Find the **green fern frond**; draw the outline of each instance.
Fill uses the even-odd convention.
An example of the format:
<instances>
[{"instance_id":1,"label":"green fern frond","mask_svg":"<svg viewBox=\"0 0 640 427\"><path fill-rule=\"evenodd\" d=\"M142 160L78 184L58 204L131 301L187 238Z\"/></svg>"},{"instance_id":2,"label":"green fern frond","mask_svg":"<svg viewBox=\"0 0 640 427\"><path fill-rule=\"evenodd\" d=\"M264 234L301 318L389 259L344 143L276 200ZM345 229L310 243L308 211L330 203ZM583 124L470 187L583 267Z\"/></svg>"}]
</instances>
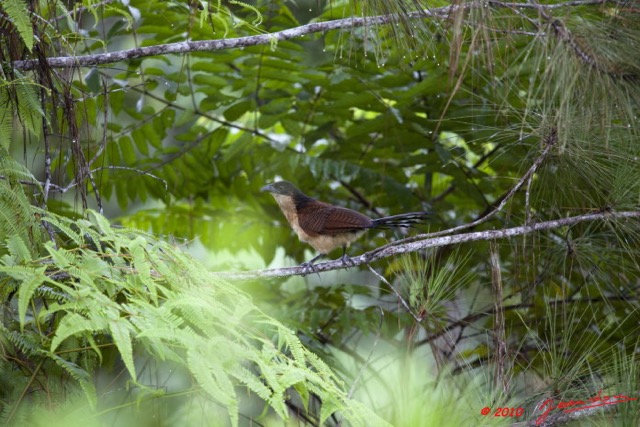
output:
<instances>
[{"instance_id":1,"label":"green fern frond","mask_svg":"<svg viewBox=\"0 0 640 427\"><path fill-rule=\"evenodd\" d=\"M11 330L0 323L0 330L5 338L23 354L29 356L35 356L40 354L41 348L38 341L34 339L34 333L30 332L25 332L21 333L14 330Z\"/></svg>"},{"instance_id":2,"label":"green fern frond","mask_svg":"<svg viewBox=\"0 0 640 427\"><path fill-rule=\"evenodd\" d=\"M239 381L244 384L253 392L259 397L265 401L271 400L272 391L257 377L255 373L242 366L238 366L238 368L234 372L234 377Z\"/></svg>"},{"instance_id":3,"label":"green fern frond","mask_svg":"<svg viewBox=\"0 0 640 427\"><path fill-rule=\"evenodd\" d=\"M17 265L28 262L32 260L32 255L29 250L25 242L17 235L10 235L6 241L5 245L9 253L6 257L5 264L10 266Z\"/></svg>"},{"instance_id":4,"label":"green fern frond","mask_svg":"<svg viewBox=\"0 0 640 427\"><path fill-rule=\"evenodd\" d=\"M12 183L16 183L20 181L24 181L36 186L39 192L43 189L30 171L23 165L17 162L5 152L0 152L1 156L0 157L0 176L2 176L5 181Z\"/></svg>"},{"instance_id":5,"label":"green fern frond","mask_svg":"<svg viewBox=\"0 0 640 427\"><path fill-rule=\"evenodd\" d=\"M224 370L219 370L215 368L216 364L212 364L202 351L205 344L203 341L200 346L189 349L187 356L189 367L195 379L205 392L217 401L228 408L229 415L233 426L238 426L238 404L236 398L236 394L231 380ZM219 354L215 352L221 350L213 347L206 346L212 353L213 358Z\"/></svg>"},{"instance_id":6,"label":"green fern frond","mask_svg":"<svg viewBox=\"0 0 640 427\"><path fill-rule=\"evenodd\" d=\"M81 334L103 332L108 329L108 320L99 315L91 316L94 318L88 318L77 313L68 313L61 320L57 328L56 333L51 342L50 351L55 353L55 351L62 341L71 336Z\"/></svg>"},{"instance_id":7,"label":"green fern frond","mask_svg":"<svg viewBox=\"0 0 640 427\"><path fill-rule=\"evenodd\" d=\"M222 38L226 38L229 32L229 26L226 19L222 18L219 13L212 13L211 16L215 21L219 23L223 26L224 30L222 37Z\"/></svg>"},{"instance_id":8,"label":"green fern frond","mask_svg":"<svg viewBox=\"0 0 640 427\"><path fill-rule=\"evenodd\" d=\"M37 247L43 240L43 231L34 216L32 207L19 181L24 180L31 182L35 181L32 174L28 173L24 167L8 157L2 156L0 160L0 201L0 239L4 240L11 236L16 236L29 247L34 256L38 251Z\"/></svg>"},{"instance_id":9,"label":"green fern frond","mask_svg":"<svg viewBox=\"0 0 640 427\"><path fill-rule=\"evenodd\" d=\"M20 282L20 285L18 289L18 310L20 325L23 330L28 306L32 302L31 299L37 287L41 285L47 278L44 274L46 267L35 268L33 267L27 267L16 266L12 267L4 267L0 268L0 272L6 274Z\"/></svg>"},{"instance_id":10,"label":"green fern frond","mask_svg":"<svg viewBox=\"0 0 640 427\"><path fill-rule=\"evenodd\" d=\"M263 17L261 13L256 7L241 1L237 0L229 0L229 3L232 4L238 5L247 9L253 12L256 16L256 18L252 21L251 26L257 26L261 24L263 20Z\"/></svg>"},{"instance_id":11,"label":"green fern frond","mask_svg":"<svg viewBox=\"0 0 640 427\"><path fill-rule=\"evenodd\" d=\"M46 242L45 248L51 257L53 262L56 266L62 270L68 269L75 263L76 259L75 255L68 251L63 249L58 249L54 247L52 242Z\"/></svg>"},{"instance_id":12,"label":"green fern frond","mask_svg":"<svg viewBox=\"0 0 640 427\"><path fill-rule=\"evenodd\" d=\"M114 341L132 379L135 381L137 378L133 357L132 340L133 326L126 320L122 318L118 318L109 322L109 329Z\"/></svg>"},{"instance_id":13,"label":"green fern frond","mask_svg":"<svg viewBox=\"0 0 640 427\"><path fill-rule=\"evenodd\" d=\"M12 282L18 282L19 317L24 333L5 327L9 341L31 354L46 355L73 378L91 402L96 402L96 393L90 382L91 367L110 359L106 355L116 353L127 369L135 387L155 387L138 382L148 376L137 371L136 358L141 357L172 361L186 370L197 385L196 390L224 407L231 425L239 425L239 410L243 397L236 387L242 385L267 404L282 418L289 416L285 401L292 389L308 401L312 394L318 395L333 411L344 411L352 405L336 375L314 355L304 347L293 331L261 312L246 294L230 284L212 276L206 268L180 249L139 232L114 228L99 214L91 212L88 220L74 221L48 212L46 219L56 230L65 230L75 247L59 248L50 243L41 245L40 252L48 254L45 259L24 260L22 265L7 265L8 257L0 258L0 273ZM347 419L356 423L363 413L347 410ZM98 245L87 244L87 233L99 240ZM49 298L47 305L40 304L37 298ZM17 254L20 240L11 244ZM45 330L44 325L52 329L46 333L33 332Z\"/></svg>"},{"instance_id":14,"label":"green fern frond","mask_svg":"<svg viewBox=\"0 0 640 427\"><path fill-rule=\"evenodd\" d=\"M105 10L121 16L126 20L127 24L126 29L130 30L134 22L134 19L132 15L125 9L118 7L114 7L107 4L108 5L104 5Z\"/></svg>"},{"instance_id":15,"label":"green fern frond","mask_svg":"<svg viewBox=\"0 0 640 427\"><path fill-rule=\"evenodd\" d=\"M13 118L12 109L8 108L0 109L0 149L7 151L9 148L13 132ZM0 105L6 106L10 105L10 99L8 90L5 86L7 83L0 79Z\"/></svg>"},{"instance_id":16,"label":"green fern frond","mask_svg":"<svg viewBox=\"0 0 640 427\"><path fill-rule=\"evenodd\" d=\"M30 13L24 0L4 0L2 6L5 11L18 32L28 50L31 52L34 44L34 35L30 17Z\"/></svg>"},{"instance_id":17,"label":"green fern frond","mask_svg":"<svg viewBox=\"0 0 640 427\"><path fill-rule=\"evenodd\" d=\"M114 231L109 222L105 217L92 210L87 210L87 216L89 220L99 231L102 235L109 238L113 238L115 234Z\"/></svg>"},{"instance_id":18,"label":"green fern frond","mask_svg":"<svg viewBox=\"0 0 640 427\"><path fill-rule=\"evenodd\" d=\"M54 354L50 356L56 363L59 366L69 373L80 386L84 392L84 394L91 408L96 408L97 396L95 387L93 381L93 379L89 372L83 369L80 366Z\"/></svg>"},{"instance_id":19,"label":"green fern frond","mask_svg":"<svg viewBox=\"0 0 640 427\"><path fill-rule=\"evenodd\" d=\"M41 137L42 125L42 120L46 120L46 116L42 109L38 86L31 80L24 78L19 83L14 85L17 102L17 111L21 124L27 129L37 138Z\"/></svg>"},{"instance_id":20,"label":"green fern frond","mask_svg":"<svg viewBox=\"0 0 640 427\"><path fill-rule=\"evenodd\" d=\"M34 208L35 212L42 216L56 231L58 236L61 238L70 239L72 244L76 246L82 246L85 242L84 234L78 230L78 227L74 225L73 221L54 215L49 215L47 211L39 208Z\"/></svg>"}]
</instances>

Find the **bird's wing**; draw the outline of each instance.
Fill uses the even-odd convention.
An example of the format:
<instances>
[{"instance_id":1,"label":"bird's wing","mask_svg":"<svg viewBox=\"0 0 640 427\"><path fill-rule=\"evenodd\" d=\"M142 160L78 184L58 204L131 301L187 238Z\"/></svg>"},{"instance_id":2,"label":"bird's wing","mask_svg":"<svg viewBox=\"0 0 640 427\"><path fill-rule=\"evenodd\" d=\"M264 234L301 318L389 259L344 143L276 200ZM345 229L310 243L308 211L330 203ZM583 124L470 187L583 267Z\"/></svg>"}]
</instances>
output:
<instances>
[{"instance_id":1,"label":"bird's wing","mask_svg":"<svg viewBox=\"0 0 640 427\"><path fill-rule=\"evenodd\" d=\"M313 235L332 235L359 231L368 228L372 226L372 221L369 217L352 210L335 206L321 202L315 201L306 205L298 210L298 219L300 227L308 234Z\"/></svg>"}]
</instances>

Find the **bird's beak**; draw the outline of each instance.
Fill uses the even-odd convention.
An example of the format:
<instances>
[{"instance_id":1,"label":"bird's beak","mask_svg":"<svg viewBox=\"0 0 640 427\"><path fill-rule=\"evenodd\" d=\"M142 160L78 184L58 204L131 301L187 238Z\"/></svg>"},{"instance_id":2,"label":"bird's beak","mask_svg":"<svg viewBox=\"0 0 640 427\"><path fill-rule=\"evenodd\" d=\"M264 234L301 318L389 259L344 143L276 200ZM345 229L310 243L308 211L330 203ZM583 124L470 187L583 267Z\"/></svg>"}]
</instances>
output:
<instances>
[{"instance_id":1,"label":"bird's beak","mask_svg":"<svg viewBox=\"0 0 640 427\"><path fill-rule=\"evenodd\" d=\"M263 186L260 191L262 192L266 191L269 192L273 192L273 189L272 184L268 184L264 186Z\"/></svg>"}]
</instances>

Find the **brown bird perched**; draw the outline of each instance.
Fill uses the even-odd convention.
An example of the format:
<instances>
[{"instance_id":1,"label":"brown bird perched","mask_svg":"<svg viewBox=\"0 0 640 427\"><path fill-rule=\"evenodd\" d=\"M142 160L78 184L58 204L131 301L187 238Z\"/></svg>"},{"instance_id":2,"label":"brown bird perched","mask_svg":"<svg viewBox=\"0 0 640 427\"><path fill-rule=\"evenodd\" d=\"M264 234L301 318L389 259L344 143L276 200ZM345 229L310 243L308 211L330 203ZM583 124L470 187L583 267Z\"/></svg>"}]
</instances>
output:
<instances>
[{"instance_id":1,"label":"brown bird perched","mask_svg":"<svg viewBox=\"0 0 640 427\"><path fill-rule=\"evenodd\" d=\"M342 260L345 264L352 259L346 255L346 248L367 230L376 228L405 227L422 222L429 216L430 212L415 212L374 219L353 210L318 201L306 195L289 182L285 181L279 181L262 187L261 191L267 191L271 193L280 207L287 220L301 241L309 243L320 254L302 265L314 270L313 263L333 250L339 247L343 248Z\"/></svg>"}]
</instances>

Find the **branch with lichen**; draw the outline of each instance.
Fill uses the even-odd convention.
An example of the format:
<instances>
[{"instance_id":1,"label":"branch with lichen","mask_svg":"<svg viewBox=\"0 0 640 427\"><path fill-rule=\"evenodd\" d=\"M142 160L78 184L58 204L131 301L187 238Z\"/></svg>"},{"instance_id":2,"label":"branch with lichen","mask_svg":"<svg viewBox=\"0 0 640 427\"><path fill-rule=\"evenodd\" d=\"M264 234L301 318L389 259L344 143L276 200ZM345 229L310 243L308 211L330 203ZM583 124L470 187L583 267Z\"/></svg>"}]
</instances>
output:
<instances>
[{"instance_id":1,"label":"branch with lichen","mask_svg":"<svg viewBox=\"0 0 640 427\"><path fill-rule=\"evenodd\" d=\"M640 211L614 211L608 210L604 211L546 221L504 229L479 231L459 234L435 237L425 237L409 242L399 241L391 243L356 257L350 259L354 262L347 264L343 263L340 259L322 263L314 264L314 271L320 272L343 269L370 263L384 258L425 249L466 243L476 241L489 241L514 237L540 231L570 226L583 222L631 219L640 219ZM279 277L283 277L308 274L308 269L303 266L278 268L241 272L213 272L214 276L229 279L245 279Z\"/></svg>"},{"instance_id":2,"label":"branch with lichen","mask_svg":"<svg viewBox=\"0 0 640 427\"><path fill-rule=\"evenodd\" d=\"M444 20L461 9L468 10L486 7L518 9L535 9L548 16L549 11L561 8L591 5L601 5L607 3L618 3L614 0L576 0L546 5L530 3L505 2L494 0L487 1L476 1L411 12L401 16L396 14L383 15L359 18L350 18L321 22L316 22L273 33L227 39L195 41L188 41L129 49L112 52L78 56L52 57L46 60L49 67L58 68L88 67L113 63L148 57L172 54L186 54L196 52L209 52L260 45L274 45L281 41L302 37L311 34L343 29L350 29L373 25L383 25L397 22L401 19L413 20L430 18ZM23 71L32 70L38 66L39 59L14 61L11 65L14 69ZM562 31L556 31L556 35L565 42L568 34Z\"/></svg>"}]
</instances>

